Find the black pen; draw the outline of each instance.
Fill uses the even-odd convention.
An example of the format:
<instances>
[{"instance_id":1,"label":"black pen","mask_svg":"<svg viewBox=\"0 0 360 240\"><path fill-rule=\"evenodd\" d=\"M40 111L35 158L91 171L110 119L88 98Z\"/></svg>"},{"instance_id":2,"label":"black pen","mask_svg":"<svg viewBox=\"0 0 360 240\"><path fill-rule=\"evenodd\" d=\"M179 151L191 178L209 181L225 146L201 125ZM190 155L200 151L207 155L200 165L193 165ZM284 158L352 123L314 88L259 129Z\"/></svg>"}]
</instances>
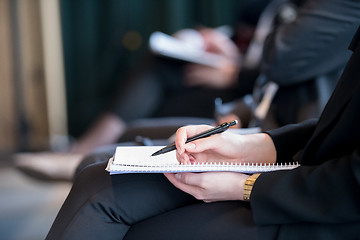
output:
<instances>
[{"instance_id":1,"label":"black pen","mask_svg":"<svg viewBox=\"0 0 360 240\"><path fill-rule=\"evenodd\" d=\"M194 141L198 139L208 137L215 134L221 133L225 131L231 126L233 126L237 124L237 120L235 120L228 123L229 122L226 122L218 126L203 132L187 139L186 142L186 143ZM172 151L176 149L175 143L172 144L167 146L157 151L150 156L155 156Z\"/></svg>"}]
</instances>

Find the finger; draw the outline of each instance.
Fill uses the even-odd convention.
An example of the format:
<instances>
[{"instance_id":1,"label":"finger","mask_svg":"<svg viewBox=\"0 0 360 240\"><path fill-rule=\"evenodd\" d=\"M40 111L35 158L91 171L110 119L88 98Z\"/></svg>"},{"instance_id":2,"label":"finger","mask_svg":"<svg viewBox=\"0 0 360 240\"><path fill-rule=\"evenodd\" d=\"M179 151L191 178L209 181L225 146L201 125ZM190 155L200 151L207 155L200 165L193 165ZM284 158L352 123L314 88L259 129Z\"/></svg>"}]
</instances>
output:
<instances>
[{"instance_id":1,"label":"finger","mask_svg":"<svg viewBox=\"0 0 360 240\"><path fill-rule=\"evenodd\" d=\"M189 177L184 177L184 174L187 175L192 173L175 173L177 174L171 173L166 173L164 174L173 185L179 189L195 197L196 198L198 197L199 193L201 190L201 188L195 185L189 185L183 182L184 179L189 179L187 178ZM192 174L194 174L193 172ZM186 181L188 180L184 180Z\"/></svg>"},{"instance_id":2,"label":"finger","mask_svg":"<svg viewBox=\"0 0 360 240\"><path fill-rule=\"evenodd\" d=\"M183 153L180 155L177 150L176 152L176 157L179 162L183 164L189 164L190 162L188 154L184 153Z\"/></svg>"},{"instance_id":3,"label":"finger","mask_svg":"<svg viewBox=\"0 0 360 240\"><path fill-rule=\"evenodd\" d=\"M202 178L202 174L200 173L184 172L186 173L176 173L174 176L179 182L185 185L192 186L200 187L201 189Z\"/></svg>"},{"instance_id":4,"label":"finger","mask_svg":"<svg viewBox=\"0 0 360 240\"><path fill-rule=\"evenodd\" d=\"M199 139L195 141L188 143L184 145L184 151L194 154L194 153L198 153L203 152L209 150L215 149L221 144L219 135L216 135L205 138Z\"/></svg>"},{"instance_id":5,"label":"finger","mask_svg":"<svg viewBox=\"0 0 360 240\"><path fill-rule=\"evenodd\" d=\"M187 126L179 128L176 133L175 138L175 143L177 151L179 154L180 156L185 151L184 147L185 143L188 138L213 127L206 125L190 125L192 126Z\"/></svg>"},{"instance_id":6,"label":"finger","mask_svg":"<svg viewBox=\"0 0 360 240\"><path fill-rule=\"evenodd\" d=\"M175 139L176 150L178 155L181 156L184 151L185 151L184 146L187 139L188 130L184 127L180 127L176 132Z\"/></svg>"}]
</instances>

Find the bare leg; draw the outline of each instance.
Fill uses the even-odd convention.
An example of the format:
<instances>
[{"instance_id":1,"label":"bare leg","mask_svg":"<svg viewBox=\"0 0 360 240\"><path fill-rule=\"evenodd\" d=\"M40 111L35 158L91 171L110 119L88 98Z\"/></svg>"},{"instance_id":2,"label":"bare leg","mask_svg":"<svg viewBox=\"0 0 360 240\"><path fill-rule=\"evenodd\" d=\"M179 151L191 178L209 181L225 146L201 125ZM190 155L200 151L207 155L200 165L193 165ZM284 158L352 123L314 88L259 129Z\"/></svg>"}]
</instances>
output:
<instances>
[{"instance_id":1,"label":"bare leg","mask_svg":"<svg viewBox=\"0 0 360 240\"><path fill-rule=\"evenodd\" d=\"M71 153L80 154L84 155L89 153L98 147L111 144L117 141L124 132L126 128L126 125L124 121L114 114L110 113L106 113L101 116L91 128L87 131L85 135L80 138L71 150Z\"/></svg>"}]
</instances>

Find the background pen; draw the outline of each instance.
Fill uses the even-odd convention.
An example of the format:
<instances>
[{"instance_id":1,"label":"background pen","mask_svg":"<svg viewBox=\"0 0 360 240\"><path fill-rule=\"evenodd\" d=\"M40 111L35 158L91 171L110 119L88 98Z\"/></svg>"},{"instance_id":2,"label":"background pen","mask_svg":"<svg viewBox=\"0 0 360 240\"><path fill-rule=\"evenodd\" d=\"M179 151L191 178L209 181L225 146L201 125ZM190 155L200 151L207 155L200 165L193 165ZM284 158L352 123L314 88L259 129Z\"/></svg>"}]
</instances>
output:
<instances>
[{"instance_id":1,"label":"background pen","mask_svg":"<svg viewBox=\"0 0 360 240\"><path fill-rule=\"evenodd\" d=\"M198 139L208 137L215 134L221 133L225 131L231 126L233 126L237 124L237 120L235 120L228 123L229 122L226 122L218 126L203 132L196 135L187 139L186 142L186 143L194 141ZM172 144L167 146L157 151L150 156L155 156L172 151L176 149L175 143Z\"/></svg>"}]
</instances>

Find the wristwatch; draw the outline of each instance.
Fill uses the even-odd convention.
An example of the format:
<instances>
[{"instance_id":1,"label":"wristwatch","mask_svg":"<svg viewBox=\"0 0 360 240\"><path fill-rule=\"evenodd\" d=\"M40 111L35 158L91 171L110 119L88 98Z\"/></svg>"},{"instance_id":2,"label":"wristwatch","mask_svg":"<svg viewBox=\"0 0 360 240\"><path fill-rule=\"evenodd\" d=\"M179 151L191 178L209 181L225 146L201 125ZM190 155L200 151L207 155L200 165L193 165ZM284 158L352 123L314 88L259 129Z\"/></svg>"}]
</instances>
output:
<instances>
[{"instance_id":1,"label":"wristwatch","mask_svg":"<svg viewBox=\"0 0 360 240\"><path fill-rule=\"evenodd\" d=\"M256 180L260 175L260 173L257 173L252 175L246 179L244 187L243 200L246 201L250 201L250 197L253 186Z\"/></svg>"}]
</instances>

